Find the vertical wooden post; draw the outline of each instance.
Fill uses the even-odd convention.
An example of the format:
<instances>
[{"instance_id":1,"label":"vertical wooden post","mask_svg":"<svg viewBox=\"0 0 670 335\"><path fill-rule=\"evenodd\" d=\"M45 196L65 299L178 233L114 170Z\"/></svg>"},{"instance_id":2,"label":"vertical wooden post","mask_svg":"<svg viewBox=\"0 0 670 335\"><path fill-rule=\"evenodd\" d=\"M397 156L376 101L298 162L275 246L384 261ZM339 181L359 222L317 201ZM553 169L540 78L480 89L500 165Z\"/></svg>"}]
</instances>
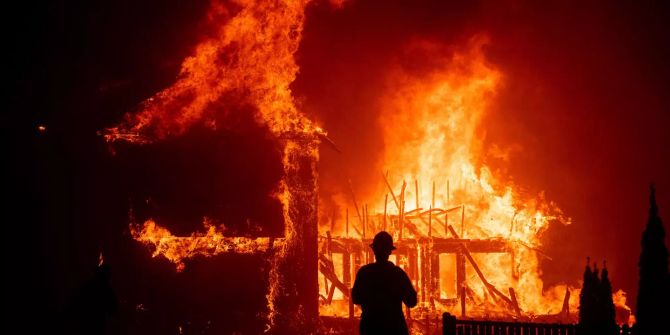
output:
<instances>
[{"instance_id":1,"label":"vertical wooden post","mask_svg":"<svg viewBox=\"0 0 670 335\"><path fill-rule=\"evenodd\" d=\"M461 312L461 316L462 318L466 317L466 290L465 286L462 286L460 289L460 294Z\"/></svg>"},{"instance_id":2,"label":"vertical wooden post","mask_svg":"<svg viewBox=\"0 0 670 335\"><path fill-rule=\"evenodd\" d=\"M346 237L349 237L349 219L348 208L346 208L345 215L345 229Z\"/></svg>"},{"instance_id":3,"label":"vertical wooden post","mask_svg":"<svg viewBox=\"0 0 670 335\"><path fill-rule=\"evenodd\" d=\"M401 212L402 212L399 216L399 241L403 239L404 221L404 215L405 201L403 200L401 204Z\"/></svg>"},{"instance_id":4,"label":"vertical wooden post","mask_svg":"<svg viewBox=\"0 0 670 335\"><path fill-rule=\"evenodd\" d=\"M515 291L512 287L509 287L510 299L512 301L514 310L516 315L519 317L521 317L521 313L516 296Z\"/></svg>"},{"instance_id":5,"label":"vertical wooden post","mask_svg":"<svg viewBox=\"0 0 670 335\"><path fill-rule=\"evenodd\" d=\"M421 291L421 302L425 302L426 300L427 283L426 276L427 278L426 272L427 268L426 263L427 250L426 249L426 244L424 244L419 246L419 254L421 263L420 266Z\"/></svg>"},{"instance_id":6,"label":"vertical wooden post","mask_svg":"<svg viewBox=\"0 0 670 335\"><path fill-rule=\"evenodd\" d=\"M348 251L344 251L342 255L343 259L343 282L346 287L349 288L351 287L351 255Z\"/></svg>"},{"instance_id":7,"label":"vertical wooden post","mask_svg":"<svg viewBox=\"0 0 670 335\"><path fill-rule=\"evenodd\" d=\"M366 234L367 218L366 206L364 206L362 207L363 215L363 221L362 233L362 237L363 241L366 237Z\"/></svg>"},{"instance_id":8,"label":"vertical wooden post","mask_svg":"<svg viewBox=\"0 0 670 335\"><path fill-rule=\"evenodd\" d=\"M462 310L462 317L466 316L465 315L465 300L466 296L465 283L465 262L466 260L464 255L459 251L456 255L456 281L457 289L459 293L459 296L461 300Z\"/></svg>"},{"instance_id":9,"label":"vertical wooden post","mask_svg":"<svg viewBox=\"0 0 670 335\"><path fill-rule=\"evenodd\" d=\"M434 252L433 245L431 247L431 256L432 258L431 263L431 267L432 291L432 295L435 299L440 298L440 274L439 253ZM431 305L434 312L435 306L434 301Z\"/></svg>"},{"instance_id":10,"label":"vertical wooden post","mask_svg":"<svg viewBox=\"0 0 670 335\"><path fill-rule=\"evenodd\" d=\"M354 250L353 257L354 269L353 273L357 273L361 266L361 256L360 251L356 250L355 252Z\"/></svg>"},{"instance_id":11,"label":"vertical wooden post","mask_svg":"<svg viewBox=\"0 0 670 335\"><path fill-rule=\"evenodd\" d=\"M418 209L420 207L419 200L419 192L418 181L419 180L415 179L415 201L416 205L415 209Z\"/></svg>"},{"instance_id":12,"label":"vertical wooden post","mask_svg":"<svg viewBox=\"0 0 670 335\"><path fill-rule=\"evenodd\" d=\"M449 219L448 210L445 210L445 235L447 235L448 237L449 233L448 227L449 225Z\"/></svg>"},{"instance_id":13,"label":"vertical wooden post","mask_svg":"<svg viewBox=\"0 0 670 335\"><path fill-rule=\"evenodd\" d=\"M406 182L404 181L403 181L400 198L401 198L400 202L399 223L399 240L402 240L403 236L403 230L404 222L403 224L404 219L405 205L404 195L405 195Z\"/></svg>"},{"instance_id":14,"label":"vertical wooden post","mask_svg":"<svg viewBox=\"0 0 670 335\"><path fill-rule=\"evenodd\" d=\"M374 223L374 221L373 223L369 214L368 206L369 205L365 204L366 226L367 224L368 228L369 230L370 228L370 236L372 237L376 233L376 229Z\"/></svg>"},{"instance_id":15,"label":"vertical wooden post","mask_svg":"<svg viewBox=\"0 0 670 335\"><path fill-rule=\"evenodd\" d=\"M433 208L431 204L429 211L428 230L428 237L431 238L432 238L432 210Z\"/></svg>"},{"instance_id":16,"label":"vertical wooden post","mask_svg":"<svg viewBox=\"0 0 670 335\"><path fill-rule=\"evenodd\" d=\"M386 224L387 208L388 198L388 194L389 193L385 194L384 207L383 219L383 223L382 230L385 231L386 231Z\"/></svg>"}]
</instances>

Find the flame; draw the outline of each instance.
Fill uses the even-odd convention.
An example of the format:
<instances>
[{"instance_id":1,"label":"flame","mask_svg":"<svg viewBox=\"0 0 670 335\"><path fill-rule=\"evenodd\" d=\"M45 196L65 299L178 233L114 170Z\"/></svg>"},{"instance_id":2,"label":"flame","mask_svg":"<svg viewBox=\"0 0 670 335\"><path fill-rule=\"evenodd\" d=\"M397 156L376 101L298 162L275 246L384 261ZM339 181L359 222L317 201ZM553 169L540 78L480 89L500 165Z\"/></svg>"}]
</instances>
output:
<instances>
[{"instance_id":1,"label":"flame","mask_svg":"<svg viewBox=\"0 0 670 335\"><path fill-rule=\"evenodd\" d=\"M627 294L622 290L617 290L612 296L615 307L617 323L622 324L626 323L629 326L633 326L635 323L635 316L631 309L627 304Z\"/></svg>"},{"instance_id":2,"label":"flame","mask_svg":"<svg viewBox=\"0 0 670 335\"><path fill-rule=\"evenodd\" d=\"M211 256L226 252L267 254L271 265L268 290L268 329L275 325L276 303L281 296L296 289L283 276L288 257L295 257L305 236L295 214L297 208L309 214L315 212L311 199L316 189L316 182L299 180L297 171L304 169L304 158L310 158L307 168L313 176L318 155L316 143L326 135L323 129L304 117L297 108L290 86L299 71L294 56L301 40L308 0L273 0L269 1L235 0L237 7L233 16L219 1L213 1L208 16L217 30L197 45L193 55L184 60L180 73L174 84L146 100L137 113L129 113L120 124L104 131L105 140L144 144L182 134L195 124L205 124L212 128L225 127L226 117L237 106L253 106L255 119L282 143L283 178L274 194L282 205L285 225L284 237L278 239L225 236L225 227L203 220L205 232L196 232L186 237L177 237L150 219L140 226L130 225L133 238L154 248L153 256L163 256L182 270L187 259L198 256ZM383 213L388 206L388 216L399 216L428 209L442 209L442 224L454 226L461 238L503 240L512 250L510 254L472 255L490 284L504 291L511 287L517 292L518 306L527 314L559 313L566 285L545 289L540 277L539 260L542 234L553 219L564 220L560 210L540 196L536 199L524 199L515 190L515 186L501 181L483 161L481 122L503 79L501 72L486 61L482 51L486 39L478 37L462 50L446 55L429 43L420 43L413 47L434 56L435 69L419 77L399 66L389 76L389 93L379 101L383 112L380 121L384 136L385 150L382 161L383 170L390 171L390 184L416 181L414 191L411 184L403 194L406 203L393 207L398 199L390 199L380 207L372 207L372 213ZM471 291L468 307L474 314L505 313L503 308L488 301L486 284L479 280L470 267L466 279ZM454 238L454 232L438 228L440 224L436 216L435 226L418 225L405 233L404 238ZM461 227L448 217L454 208L460 208L465 224ZM389 192L384 187L365 202L377 204ZM321 313L343 315L343 308L322 306ZM569 301L570 310L576 311L577 294L573 294ZM401 231L391 224L390 229L398 240ZM428 183L436 183L441 188L434 193ZM448 288L441 289L444 296L454 295ZM453 277L453 272L446 270L440 277ZM294 317L299 323L302 318L299 309ZM407 259L396 258L398 264L406 264ZM332 1L336 7L347 1ZM229 96L236 96L236 102L229 102ZM382 225L371 219L377 229Z\"/></svg>"},{"instance_id":3,"label":"flame","mask_svg":"<svg viewBox=\"0 0 670 335\"><path fill-rule=\"evenodd\" d=\"M567 286L545 288L540 277L539 261L542 235L552 220L569 222L555 205L545 200L541 194L535 199L524 199L515 190L515 186L501 181L483 161L482 121L504 79L502 73L485 59L483 48L488 41L485 36L476 36L464 47L457 51L447 50L431 42L414 42L409 48L411 53L424 55L435 67L418 75L401 66L392 69L388 81L389 92L380 99L381 114L379 121L383 133L385 148L381 164L383 171L389 171L388 182L363 203L382 204L361 211L368 230L367 239L382 228L382 220L396 240L416 240L428 238L460 238L504 243L510 251L505 253L476 254L472 256L488 283L483 282L469 261L465 278L469 290L467 303L468 317L510 317L509 304L495 303L505 295L509 300L508 289L514 289L519 308L525 316L555 314L562 312ZM446 268L440 266L441 298L454 298L459 289L455 287L454 259L440 257ZM322 308L322 313L345 315L346 309L329 306ZM414 220L411 227L399 228L397 223L401 215ZM573 293L568 305L573 312L577 310L578 300ZM442 307L460 316L460 304ZM416 274L413 280L416 286L426 274ZM492 297L489 284L502 293ZM407 261L404 256L397 260L401 265ZM336 237L346 235L340 230L335 232ZM357 227L359 237L366 230ZM423 307L428 308L430 304L427 297ZM429 211L432 216L430 226L427 220ZM327 228L322 226L321 236L325 235ZM416 219L425 214L423 222ZM420 256L418 262L428 262ZM420 297L423 287L417 287ZM391 190L392 185L402 185ZM427 245L418 248L431 248Z\"/></svg>"},{"instance_id":4,"label":"flame","mask_svg":"<svg viewBox=\"0 0 670 335\"><path fill-rule=\"evenodd\" d=\"M180 134L199 122L215 127L230 111L218 104L229 94L243 96L245 101L256 107L256 118L258 122L267 126L273 134L313 134L324 132L303 116L297 109L289 86L294 80L298 71L298 67L293 56L297 49L301 39L304 20L304 9L309 0L279 0L267 1L237 0L233 2L242 8L234 17L228 18L226 7L217 1L213 2L208 15L213 24L220 27L210 38L198 44L193 55L184 60L178 79L173 85L159 92L144 102L139 113L127 114L124 122L118 126L107 129L105 136L108 141L121 139L133 142L142 142L141 138L160 139Z\"/></svg>"},{"instance_id":5,"label":"flame","mask_svg":"<svg viewBox=\"0 0 670 335\"><path fill-rule=\"evenodd\" d=\"M141 227L130 224L133 238L154 248L154 256L161 255L177 265L177 270L182 270L186 259L199 255L210 256L225 252L244 253L263 253L273 250L267 255L272 266L269 274L268 301L268 330L274 326L277 313L275 306L278 299L294 293L285 293L289 285L283 277L288 257L295 257L300 245L303 222L297 222L295 215L315 213L313 196L317 186L291 178L300 168L303 176L307 167L310 176L315 176L315 163L318 159L317 142L326 135L323 130L301 114L297 108L290 87L298 71L294 56L301 40L305 17L304 10L310 0L274 0L268 1L234 0L235 14L231 16L225 5L215 0L207 13L211 24L218 28L211 36L198 44L193 54L183 61L179 76L174 84L146 100L140 107L139 112L126 114L124 122L103 132L103 136L109 143L120 140L138 144L144 144L182 134L195 124L204 124L214 129L225 127L226 118L234 108L253 106L255 121L266 127L282 146L284 177L277 187L275 197L282 203L285 227L284 237L279 239L235 237L226 237L222 227L216 227L204 219L205 232L198 232L186 237L176 237L152 220L147 220ZM305 319L299 320L292 319L294 329L302 322L313 322ZM305 161L313 162L305 167Z\"/></svg>"},{"instance_id":6,"label":"flame","mask_svg":"<svg viewBox=\"0 0 670 335\"><path fill-rule=\"evenodd\" d=\"M487 40L479 35L464 49L437 62L444 66L425 76L415 77L400 69L393 75L394 89L382 102L384 112L382 122L385 143L384 170L393 172L396 180L435 182L439 185L449 184L449 195L444 192L436 193L434 204L430 204L433 197L431 188L419 188L419 194L410 186L406 193L406 212L421 207L448 208L455 205L464 205L465 224L460 232L461 238L482 239L503 238L512 241L515 255L514 264L508 254L480 256L478 263L482 271L493 285L504 288L512 287L516 290L521 310L539 313L558 312L562 296L546 297L539 275L538 255L533 249L541 246L540 239L552 217L548 214L549 205L535 199L525 200L518 198L513 186L501 183L487 165L477 164L482 158L482 137L478 135L483 117L501 83L502 73L486 61L482 49ZM472 272L467 279L475 292L484 292L484 286ZM513 268L519 273L519 279L513 279L509 271L499 271ZM434 229L436 236L449 237L444 230ZM433 48L425 43L413 48ZM424 203L414 203L417 198Z\"/></svg>"},{"instance_id":7,"label":"flame","mask_svg":"<svg viewBox=\"0 0 670 335\"><path fill-rule=\"evenodd\" d=\"M161 255L177 265L177 270L181 271L185 268L184 260L198 255L207 256L212 256L224 253L253 254L270 250L276 245L280 244L281 240L275 240L268 237L251 238L245 237L227 237L223 235L226 227L216 227L206 218L204 222L205 233L194 232L188 237L178 237L173 235L165 228L159 226L150 218L140 228L131 225L131 233L136 240L153 247L153 257Z\"/></svg>"}]
</instances>

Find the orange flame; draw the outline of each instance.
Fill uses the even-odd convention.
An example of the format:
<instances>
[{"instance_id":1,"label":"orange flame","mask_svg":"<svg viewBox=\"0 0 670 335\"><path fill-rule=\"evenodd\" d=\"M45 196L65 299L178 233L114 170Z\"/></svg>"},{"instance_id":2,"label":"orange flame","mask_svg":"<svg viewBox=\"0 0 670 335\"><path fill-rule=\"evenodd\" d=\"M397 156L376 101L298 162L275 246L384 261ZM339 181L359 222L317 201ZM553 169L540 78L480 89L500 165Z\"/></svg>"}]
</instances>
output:
<instances>
[{"instance_id":1,"label":"orange flame","mask_svg":"<svg viewBox=\"0 0 670 335\"><path fill-rule=\"evenodd\" d=\"M501 184L486 165L475 164L481 159L482 139L478 134L482 119L502 79L501 73L485 60L482 49L487 39L478 36L472 40L467 48L439 61L443 67L420 78L408 75L400 68L394 75L394 91L383 100L384 118L382 122L386 147L383 169L393 172L397 179L433 181L443 185L449 183L449 196L443 192L436 193L434 206L444 208L464 204L466 222L460 234L462 238L504 238L517 243L514 248L514 260L506 255L489 255L479 261L479 266L493 285L505 288L513 287L517 293L521 310L545 313L560 311L562 295L545 297L539 269L537 253L532 249L539 247L541 235L552 218L548 213L552 206L536 200L525 201L518 198L512 185ZM427 209L432 198L431 189L419 189L418 197L425 201L420 205ZM467 280L475 292L484 292L484 286L472 272ZM414 200L417 196L415 188L409 187L406 198ZM410 200L404 210L409 211L418 206ZM510 272L499 269L513 269L520 275L515 280ZM435 48L435 46L423 43L415 48ZM436 229L435 233L447 237L445 231Z\"/></svg>"},{"instance_id":2,"label":"orange flame","mask_svg":"<svg viewBox=\"0 0 670 335\"><path fill-rule=\"evenodd\" d=\"M217 227L211 224L206 218L203 224L207 232L201 233L193 233L188 237L178 237L173 235L166 229L157 225L154 221L150 219L145 222L139 231L135 226L131 226L131 232L134 238L139 241L148 245L152 246L154 250L153 257L161 255L177 265L177 270L181 271L185 268L184 260L199 255L208 256L212 256L224 253L230 253L245 254L263 252L270 250L282 241L274 240L268 237L251 238L243 237L227 237L222 234L226 227Z\"/></svg>"},{"instance_id":3,"label":"orange flame","mask_svg":"<svg viewBox=\"0 0 670 335\"><path fill-rule=\"evenodd\" d=\"M105 139L111 142L119 140L142 144L181 134L198 122L215 128L225 121L230 107L249 106L254 108L256 121L283 143L282 153L285 176L278 186L276 196L283 206L285 230L283 239L230 237L223 236L223 229L215 227L205 220L205 233L194 233L188 237L177 237L148 219L141 228L130 225L134 239L155 247L154 256L161 255L177 265L178 271L184 268L184 260L198 255L211 256L222 252L261 253L273 249L272 267L267 297L269 313L268 328L274 326L275 302L282 294L283 285L279 265L298 247L299 227L292 217L289 208L298 198L302 210L310 212L310 193L298 190L304 185L294 183L287 177L301 166L302 158L308 157L315 162L318 158L316 144L319 137L325 136L325 132L302 115L297 109L289 86L295 79L298 69L294 56L301 40L304 21L304 10L309 0L274 0L268 1L234 0L240 11L230 18L225 6L218 1L213 1L208 16L219 29L209 38L198 44L193 55L184 60L179 77L173 85L157 93L142 104L139 113L127 114L123 123L104 132ZM230 96L236 96L236 103L228 102ZM310 167L313 176L315 167L312 163ZM317 189L312 184L311 193Z\"/></svg>"},{"instance_id":4,"label":"orange flame","mask_svg":"<svg viewBox=\"0 0 670 335\"><path fill-rule=\"evenodd\" d=\"M501 182L487 165L481 163L483 154L482 120L503 79L501 72L486 61L482 50L487 41L485 37L477 36L462 50L450 52L431 42L415 42L410 48L411 53L423 55L435 66L419 75L400 66L392 70L388 81L389 93L380 99L381 116L379 122L383 131L385 150L381 163L383 171L389 171L390 184L408 182L405 192L396 189L392 191L385 184L366 202L376 204L387 195L388 202L375 207L375 212L397 217L402 213L407 216L434 209L431 225L425 220L403 230L391 225L386 229L393 234L395 239L455 238L446 225L454 226L461 238L505 242L511 252L473 255L474 260L488 282L502 292L514 289L520 310L526 315L557 314L562 311L567 286L546 288L541 280L538 255L542 234L552 219L569 223L557 207L540 196L536 199L522 199L512 185ZM490 289L468 263L466 282L471 292L468 297L468 316L509 316L504 308L491 303ZM442 298L452 298L460 290L450 278L455 278L454 269L440 266L441 294ZM338 315L346 314L345 310L334 310L331 306L322 308L323 313ZM569 302L572 312L577 311L578 296L573 294ZM460 305L442 307L460 315ZM380 222L373 222L376 231L367 233L368 238L381 228ZM321 237L326 234L326 227L322 227ZM375 220L366 217L363 222ZM407 260L397 259L401 264ZM456 207L458 211L448 213Z\"/></svg>"},{"instance_id":5,"label":"orange flame","mask_svg":"<svg viewBox=\"0 0 670 335\"><path fill-rule=\"evenodd\" d=\"M617 323L621 324L625 323L632 327L635 322L635 316L631 309L627 304L627 294L622 290L617 290L612 296L615 307Z\"/></svg>"},{"instance_id":6,"label":"orange flame","mask_svg":"<svg viewBox=\"0 0 670 335\"><path fill-rule=\"evenodd\" d=\"M139 113L127 114L124 124L108 129L105 136L109 142L119 139L142 142L140 138L161 139L182 133L195 123L201 122L214 127L229 111L218 105L228 93L236 93L257 108L256 117L259 123L267 125L272 133L277 135L288 134L313 134L323 132L320 128L314 125L297 110L289 85L293 82L298 71L298 67L293 56L300 42L304 20L304 9L309 0L281 0L267 1L235 0L241 9L236 15L228 20L224 5L214 0L208 15L219 28L212 37L200 43L196 48L194 55L184 60L179 77L173 85L159 92L144 102Z\"/></svg>"}]
</instances>

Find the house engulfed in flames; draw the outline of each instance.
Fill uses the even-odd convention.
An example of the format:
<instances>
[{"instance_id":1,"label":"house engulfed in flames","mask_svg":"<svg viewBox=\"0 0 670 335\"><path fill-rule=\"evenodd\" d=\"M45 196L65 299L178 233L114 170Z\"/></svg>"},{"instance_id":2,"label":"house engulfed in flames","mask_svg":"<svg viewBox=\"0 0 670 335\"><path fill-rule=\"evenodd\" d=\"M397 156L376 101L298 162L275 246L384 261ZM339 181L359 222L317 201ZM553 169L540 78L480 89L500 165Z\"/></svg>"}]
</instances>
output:
<instances>
[{"instance_id":1,"label":"house engulfed in flames","mask_svg":"<svg viewBox=\"0 0 670 335\"><path fill-rule=\"evenodd\" d=\"M204 220L205 230L185 237L176 236L151 218L142 224L131 224L132 236L175 264L178 271L184 268L186 259L199 255L210 256L226 253L263 253L269 255L268 329L281 333L313 333L320 316L353 317L360 313L349 301L349 290L358 267L374 260L368 245L377 231L390 231L398 247L391 259L406 270L418 291L420 303L411 313L412 320L434 320L443 310L469 317L527 319L543 315L555 321L572 321L578 296L566 286L544 288L539 272L540 238L550 221L560 216L560 211L541 199L522 200L511 185L503 185L480 160L482 144L476 132L501 78L499 71L485 61L482 51L485 38L475 38L461 50L448 52L430 43L419 42L408 48L431 55L436 68L418 77L399 66L390 70L388 81L392 91L382 98L380 123L386 146L381 166L378 193L359 200L353 190L341 199L339 216L318 218L317 178L318 144L327 139L325 132L298 111L290 87L299 70L293 55L300 44L307 0L237 1L240 9L231 16L224 6L214 1L208 17L219 29L196 47L194 54L182 63L182 72L175 83L146 101L138 113L128 114L124 122L104 132L106 140L146 144L182 134L197 123L216 127L214 120L225 120L226 110L220 107L223 97L236 94L243 103L254 107L256 122L267 128L280 149L284 172L274 195L283 209L284 233L282 238L225 236L223 229Z\"/></svg>"}]
</instances>

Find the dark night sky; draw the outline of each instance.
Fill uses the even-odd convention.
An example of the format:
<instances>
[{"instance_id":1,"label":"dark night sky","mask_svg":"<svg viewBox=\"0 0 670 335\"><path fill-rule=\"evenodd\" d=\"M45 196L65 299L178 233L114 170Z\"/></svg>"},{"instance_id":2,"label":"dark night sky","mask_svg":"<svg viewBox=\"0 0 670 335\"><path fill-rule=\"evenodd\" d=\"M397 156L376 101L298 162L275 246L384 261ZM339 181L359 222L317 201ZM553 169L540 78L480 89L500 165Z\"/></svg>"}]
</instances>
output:
<instances>
[{"instance_id":1,"label":"dark night sky","mask_svg":"<svg viewBox=\"0 0 670 335\"><path fill-rule=\"evenodd\" d=\"M356 187L379 173L359 168L374 164L382 143L372 106L382 90L385 69L411 39L421 38L448 44L459 43L476 33L487 33L491 42L486 50L487 58L504 74L504 85L485 121L488 142L516 148L506 166L506 175L530 195L543 191L574 221L570 226L555 226L547 232L544 250L554 258L542 264L546 282L573 281L580 277L586 255L598 260L607 259L614 287L626 290L631 298L635 297L640 236L646 220L649 181L656 182L661 216L670 221L670 26L670 7L655 2L513 1L479 2L449 1L356 1L336 11L322 1L309 6L303 42L296 56L301 69L293 88L306 114L320 121L344 153L322 149L321 180L324 195L334 192L343 175L351 176ZM26 275L15 275L20 287L33 286L21 302L29 307L53 311L61 308L69 292L86 276L101 247L114 249L119 257L141 257L150 265L146 251L127 240L126 222L132 178L124 175L142 159L115 159L96 132L115 123L141 101L172 82L181 63L207 28L202 24L208 1L150 1L53 2L15 9L9 22L10 92L2 118L3 136L9 149L7 183L22 186L8 189L14 214L5 223L12 257L6 266ZM266 151L265 144L234 136L225 140L235 148L252 145ZM248 304L250 311L263 305L261 297ZM39 136L36 125L45 123L48 132ZM185 165L169 172L195 172ZM187 190L204 196L210 190ZM163 263L156 272L171 270ZM153 167L162 159L155 153ZM272 182L272 176L258 187ZM183 214L197 217L201 212Z\"/></svg>"}]
</instances>

